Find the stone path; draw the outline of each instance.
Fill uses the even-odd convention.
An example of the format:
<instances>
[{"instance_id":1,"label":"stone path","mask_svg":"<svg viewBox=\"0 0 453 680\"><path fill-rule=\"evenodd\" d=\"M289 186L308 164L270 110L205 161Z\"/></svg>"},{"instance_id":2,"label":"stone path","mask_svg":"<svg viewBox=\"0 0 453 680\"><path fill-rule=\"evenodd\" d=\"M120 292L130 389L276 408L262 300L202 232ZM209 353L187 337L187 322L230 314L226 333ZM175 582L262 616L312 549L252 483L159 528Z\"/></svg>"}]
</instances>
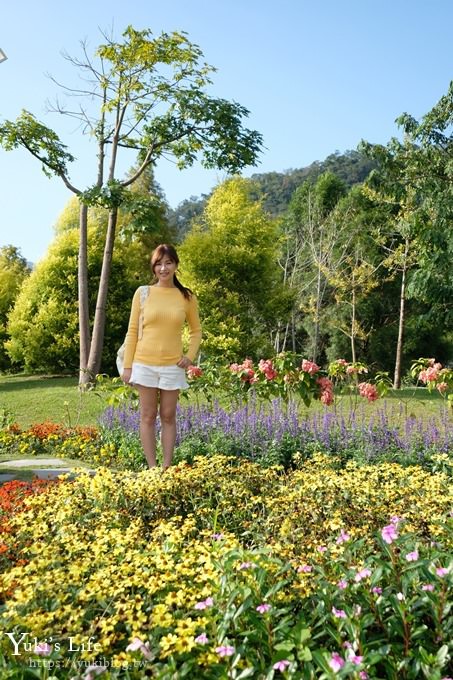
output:
<instances>
[{"instance_id":1,"label":"stone path","mask_svg":"<svg viewBox=\"0 0 453 680\"><path fill-rule=\"evenodd\" d=\"M26 470L41 479L53 479L61 475L71 473L75 467L84 467L82 463L78 463L58 458L26 458L22 459L13 459L0 462L0 484L16 479L23 478L18 474L11 470ZM94 473L94 469L84 468L91 473Z\"/></svg>"}]
</instances>

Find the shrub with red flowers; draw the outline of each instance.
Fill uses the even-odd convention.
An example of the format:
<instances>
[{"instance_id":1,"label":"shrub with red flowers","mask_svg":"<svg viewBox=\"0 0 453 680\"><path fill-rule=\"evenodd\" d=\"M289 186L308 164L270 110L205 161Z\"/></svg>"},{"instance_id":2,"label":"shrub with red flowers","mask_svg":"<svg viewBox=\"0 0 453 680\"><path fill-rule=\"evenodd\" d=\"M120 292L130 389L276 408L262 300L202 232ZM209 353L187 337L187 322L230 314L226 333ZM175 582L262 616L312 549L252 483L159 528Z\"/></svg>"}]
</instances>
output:
<instances>
[{"instance_id":1,"label":"shrub with red flowers","mask_svg":"<svg viewBox=\"0 0 453 680\"><path fill-rule=\"evenodd\" d=\"M377 400L379 396L376 386L368 382L362 382L358 384L359 394L370 402Z\"/></svg>"},{"instance_id":2,"label":"shrub with red flowers","mask_svg":"<svg viewBox=\"0 0 453 680\"><path fill-rule=\"evenodd\" d=\"M358 382L358 376L368 372L366 365L356 362L352 364L341 358L331 363L326 371L321 369L317 363L306 358L301 359L291 352L283 352L272 358L262 359L256 364L248 357L240 363L233 363L228 366L207 362L201 367L191 366L188 370L188 379L195 395L202 393L210 402L221 393L228 394L232 400L242 404L252 395L264 400L271 400L275 398L281 398L287 403L297 395L308 407L313 400L320 400L326 407L334 402L334 392L347 393L365 398L371 403L384 394L389 385L389 380L387 374L381 374L372 382Z\"/></svg>"},{"instance_id":3,"label":"shrub with red flowers","mask_svg":"<svg viewBox=\"0 0 453 680\"><path fill-rule=\"evenodd\" d=\"M187 376L192 379L201 377L203 374L203 370L199 367L194 365L190 365L187 369Z\"/></svg>"},{"instance_id":4,"label":"shrub with red flowers","mask_svg":"<svg viewBox=\"0 0 453 680\"><path fill-rule=\"evenodd\" d=\"M411 375L427 387L430 392L437 390L453 407L453 369L445 367L440 363L436 362L435 358L419 358L411 367Z\"/></svg>"},{"instance_id":5,"label":"shrub with red flowers","mask_svg":"<svg viewBox=\"0 0 453 680\"><path fill-rule=\"evenodd\" d=\"M391 385L391 381L387 373L378 373L374 378L373 383L369 380L359 382L359 375L368 374L368 369L365 364L358 362L349 362L344 359L337 359L329 364L328 371L329 376L333 379L336 393L340 395L348 394L354 399L358 396L365 398L368 402L372 402L385 395Z\"/></svg>"}]
</instances>

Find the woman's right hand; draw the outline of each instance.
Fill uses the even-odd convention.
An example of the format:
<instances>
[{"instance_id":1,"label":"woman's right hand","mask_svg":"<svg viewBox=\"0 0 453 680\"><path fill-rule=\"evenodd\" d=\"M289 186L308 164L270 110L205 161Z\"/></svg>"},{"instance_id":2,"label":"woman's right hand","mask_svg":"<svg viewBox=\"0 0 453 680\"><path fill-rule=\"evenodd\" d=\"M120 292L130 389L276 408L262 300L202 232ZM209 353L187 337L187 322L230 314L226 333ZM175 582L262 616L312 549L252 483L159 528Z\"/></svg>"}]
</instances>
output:
<instances>
[{"instance_id":1,"label":"woman's right hand","mask_svg":"<svg viewBox=\"0 0 453 680\"><path fill-rule=\"evenodd\" d=\"M124 369L121 376L122 381L126 384L129 384L131 376L132 370L131 368L127 368L129 369Z\"/></svg>"}]
</instances>

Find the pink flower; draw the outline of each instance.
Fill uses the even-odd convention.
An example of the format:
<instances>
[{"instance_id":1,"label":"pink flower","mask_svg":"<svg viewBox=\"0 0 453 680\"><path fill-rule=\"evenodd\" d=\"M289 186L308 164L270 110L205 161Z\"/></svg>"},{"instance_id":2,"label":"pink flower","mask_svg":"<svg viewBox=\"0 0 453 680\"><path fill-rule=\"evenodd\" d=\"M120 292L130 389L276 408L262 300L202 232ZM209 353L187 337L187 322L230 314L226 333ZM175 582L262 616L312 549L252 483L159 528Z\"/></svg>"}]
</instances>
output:
<instances>
[{"instance_id":1,"label":"pink flower","mask_svg":"<svg viewBox=\"0 0 453 680\"><path fill-rule=\"evenodd\" d=\"M213 598L209 597L203 601L196 603L194 608L198 610L203 610L213 605Z\"/></svg>"},{"instance_id":2,"label":"pink flower","mask_svg":"<svg viewBox=\"0 0 453 680\"><path fill-rule=\"evenodd\" d=\"M336 361L337 364L341 366L348 366L348 362L344 359L341 358Z\"/></svg>"},{"instance_id":3,"label":"pink flower","mask_svg":"<svg viewBox=\"0 0 453 680\"><path fill-rule=\"evenodd\" d=\"M224 534L222 533L215 533L211 535L214 540L222 540L224 538Z\"/></svg>"},{"instance_id":4,"label":"pink flower","mask_svg":"<svg viewBox=\"0 0 453 680\"><path fill-rule=\"evenodd\" d=\"M358 373L358 368L354 366L349 366L346 368L346 372L348 375L352 375Z\"/></svg>"},{"instance_id":5,"label":"pink flower","mask_svg":"<svg viewBox=\"0 0 453 680\"><path fill-rule=\"evenodd\" d=\"M254 563L245 561L247 562L243 562L239 565L239 569L242 570L251 568L255 568L256 566Z\"/></svg>"},{"instance_id":6,"label":"pink flower","mask_svg":"<svg viewBox=\"0 0 453 680\"><path fill-rule=\"evenodd\" d=\"M362 680L368 680L369 678L368 673L365 671L360 671L359 674L359 679Z\"/></svg>"},{"instance_id":7,"label":"pink flower","mask_svg":"<svg viewBox=\"0 0 453 680\"><path fill-rule=\"evenodd\" d=\"M382 588L380 587L373 587L371 590L371 592L375 594L380 595L382 594Z\"/></svg>"},{"instance_id":8,"label":"pink flower","mask_svg":"<svg viewBox=\"0 0 453 680\"><path fill-rule=\"evenodd\" d=\"M410 562L411 561L417 561L419 557L419 554L417 550L415 550L405 555L405 559Z\"/></svg>"},{"instance_id":9,"label":"pink flower","mask_svg":"<svg viewBox=\"0 0 453 680\"><path fill-rule=\"evenodd\" d=\"M193 365L190 365L187 369L187 373L189 378L197 378L202 376L203 372L201 368Z\"/></svg>"},{"instance_id":10,"label":"pink flower","mask_svg":"<svg viewBox=\"0 0 453 680\"><path fill-rule=\"evenodd\" d=\"M332 393L328 391L325 391L321 393L321 395L320 399L321 403L327 406L333 403L334 399L334 397Z\"/></svg>"},{"instance_id":11,"label":"pink flower","mask_svg":"<svg viewBox=\"0 0 453 680\"><path fill-rule=\"evenodd\" d=\"M336 652L332 653L331 658L328 663L330 667L334 672L338 672L345 664L345 663L344 659L337 653Z\"/></svg>"},{"instance_id":12,"label":"pink flower","mask_svg":"<svg viewBox=\"0 0 453 680\"><path fill-rule=\"evenodd\" d=\"M337 583L337 587L342 590L347 588L348 584L348 583L346 580L342 579Z\"/></svg>"},{"instance_id":13,"label":"pink flower","mask_svg":"<svg viewBox=\"0 0 453 680\"><path fill-rule=\"evenodd\" d=\"M350 539L350 535L342 529L339 536L337 537L336 542L338 544L340 544L349 540Z\"/></svg>"},{"instance_id":14,"label":"pink flower","mask_svg":"<svg viewBox=\"0 0 453 680\"><path fill-rule=\"evenodd\" d=\"M363 382L358 384L359 392L360 396L364 397L370 402L376 401L379 397L376 387L370 383Z\"/></svg>"},{"instance_id":15,"label":"pink flower","mask_svg":"<svg viewBox=\"0 0 453 680\"><path fill-rule=\"evenodd\" d=\"M253 361L250 359L245 359L243 362L241 367L245 369L249 369L253 367Z\"/></svg>"},{"instance_id":16,"label":"pink flower","mask_svg":"<svg viewBox=\"0 0 453 680\"><path fill-rule=\"evenodd\" d=\"M277 662L273 665L273 670L277 670L283 672L285 671L288 666L290 666L290 661L286 660L282 660Z\"/></svg>"},{"instance_id":17,"label":"pink flower","mask_svg":"<svg viewBox=\"0 0 453 680\"><path fill-rule=\"evenodd\" d=\"M363 656L360 656L353 654L351 655L350 655L348 660L354 664L356 665L360 665L361 664L363 660Z\"/></svg>"},{"instance_id":18,"label":"pink flower","mask_svg":"<svg viewBox=\"0 0 453 680\"><path fill-rule=\"evenodd\" d=\"M318 552L323 553L327 551L327 547L325 546L318 546L317 548Z\"/></svg>"},{"instance_id":19,"label":"pink flower","mask_svg":"<svg viewBox=\"0 0 453 680\"><path fill-rule=\"evenodd\" d=\"M398 536L398 533L394 523L391 524L386 526L382 529L381 534L383 539L387 544L391 544Z\"/></svg>"},{"instance_id":20,"label":"pink flower","mask_svg":"<svg viewBox=\"0 0 453 680\"><path fill-rule=\"evenodd\" d=\"M320 367L315 363L306 359L303 359L302 362L301 367L302 371L307 372L309 375L313 375L319 371Z\"/></svg>"},{"instance_id":21,"label":"pink flower","mask_svg":"<svg viewBox=\"0 0 453 680\"><path fill-rule=\"evenodd\" d=\"M369 568L365 568L361 570L355 575L355 582L359 582L365 578L371 576L371 571Z\"/></svg>"},{"instance_id":22,"label":"pink flower","mask_svg":"<svg viewBox=\"0 0 453 680\"><path fill-rule=\"evenodd\" d=\"M233 373L238 373L240 369L239 365L237 363L233 363L229 366L229 370Z\"/></svg>"},{"instance_id":23,"label":"pink flower","mask_svg":"<svg viewBox=\"0 0 453 680\"><path fill-rule=\"evenodd\" d=\"M261 372L264 373L266 380L272 380L277 376L277 372L274 368L273 364L271 360L265 360L261 359L259 363L258 367Z\"/></svg>"},{"instance_id":24,"label":"pink flower","mask_svg":"<svg viewBox=\"0 0 453 680\"><path fill-rule=\"evenodd\" d=\"M437 389L441 395L447 392L448 390L448 385L446 382L442 382L437 385Z\"/></svg>"},{"instance_id":25,"label":"pink flower","mask_svg":"<svg viewBox=\"0 0 453 680\"><path fill-rule=\"evenodd\" d=\"M312 566L308 565L302 565L297 568L297 572L301 573L308 573L312 572L313 568Z\"/></svg>"},{"instance_id":26,"label":"pink flower","mask_svg":"<svg viewBox=\"0 0 453 680\"><path fill-rule=\"evenodd\" d=\"M140 639L136 637L135 637L130 644L126 647L126 651L136 651L141 648L142 645L144 645L144 642Z\"/></svg>"},{"instance_id":27,"label":"pink flower","mask_svg":"<svg viewBox=\"0 0 453 680\"><path fill-rule=\"evenodd\" d=\"M51 654L52 650L52 646L50 645L46 642L41 642L37 644L36 644L33 650L35 654L45 656Z\"/></svg>"},{"instance_id":28,"label":"pink flower","mask_svg":"<svg viewBox=\"0 0 453 680\"><path fill-rule=\"evenodd\" d=\"M252 383L257 382L258 378L255 377L255 371L252 369L246 368L241 376L241 380L245 382L249 382Z\"/></svg>"},{"instance_id":29,"label":"pink flower","mask_svg":"<svg viewBox=\"0 0 453 680\"><path fill-rule=\"evenodd\" d=\"M263 614L267 612L271 609L271 605L267 603L262 603L256 607L256 609L258 612Z\"/></svg>"},{"instance_id":30,"label":"pink flower","mask_svg":"<svg viewBox=\"0 0 453 680\"><path fill-rule=\"evenodd\" d=\"M204 633L202 633L196 637L194 641L198 644L202 644L203 645L208 644L209 640L206 634Z\"/></svg>"},{"instance_id":31,"label":"pink flower","mask_svg":"<svg viewBox=\"0 0 453 680\"><path fill-rule=\"evenodd\" d=\"M144 657L148 659L152 659L152 655L149 648L149 642L144 643L140 638L135 637L130 644L126 647L126 651L135 651L140 650Z\"/></svg>"},{"instance_id":32,"label":"pink flower","mask_svg":"<svg viewBox=\"0 0 453 680\"><path fill-rule=\"evenodd\" d=\"M223 646L217 646L215 650L217 654L221 657L231 656L235 653L235 648L231 646L225 645Z\"/></svg>"},{"instance_id":33,"label":"pink flower","mask_svg":"<svg viewBox=\"0 0 453 680\"><path fill-rule=\"evenodd\" d=\"M422 590L425 591L433 591L434 589L434 585L432 584L423 584L422 586Z\"/></svg>"},{"instance_id":34,"label":"pink flower","mask_svg":"<svg viewBox=\"0 0 453 680\"><path fill-rule=\"evenodd\" d=\"M328 378L324 377L320 377L315 381L320 387L320 401L325 405L329 405L333 402L334 398L333 391L333 385L332 381Z\"/></svg>"},{"instance_id":35,"label":"pink flower","mask_svg":"<svg viewBox=\"0 0 453 680\"><path fill-rule=\"evenodd\" d=\"M439 370L441 370L442 366L440 363L435 363L419 373L419 378L422 382L426 384L429 382L434 382L438 379L439 375Z\"/></svg>"},{"instance_id":36,"label":"pink flower","mask_svg":"<svg viewBox=\"0 0 453 680\"><path fill-rule=\"evenodd\" d=\"M337 618L341 618L346 619L347 617L347 616L344 610L338 609L336 609L333 605L332 610L332 614Z\"/></svg>"},{"instance_id":37,"label":"pink flower","mask_svg":"<svg viewBox=\"0 0 453 680\"><path fill-rule=\"evenodd\" d=\"M436 575L440 577L444 577L445 576L449 573L449 569L444 567L438 567L440 568L436 568Z\"/></svg>"}]
</instances>

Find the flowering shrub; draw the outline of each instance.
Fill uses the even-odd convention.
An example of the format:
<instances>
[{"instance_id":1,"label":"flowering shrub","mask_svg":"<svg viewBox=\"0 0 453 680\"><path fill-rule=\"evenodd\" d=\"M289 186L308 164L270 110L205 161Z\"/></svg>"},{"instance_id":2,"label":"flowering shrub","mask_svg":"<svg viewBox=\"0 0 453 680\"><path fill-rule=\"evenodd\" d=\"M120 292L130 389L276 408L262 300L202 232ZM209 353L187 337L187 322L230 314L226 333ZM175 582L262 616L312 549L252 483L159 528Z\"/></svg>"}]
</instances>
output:
<instances>
[{"instance_id":1,"label":"flowering shrub","mask_svg":"<svg viewBox=\"0 0 453 680\"><path fill-rule=\"evenodd\" d=\"M137 679L148 675L166 680L177 677L214 678L381 678L445 678L450 658L453 622L450 608L452 579L449 489L447 476L393 465L337 470L334 461L321 456L292 474L218 456L169 469L163 476L156 470L131 475L102 469L93 477L81 473L72 483L61 483L27 501L25 510L12 518L17 556L28 561L0 575L1 627L17 636L25 630L28 647L15 657L10 638L0 637L4 674L22 670L40 659L58 669L58 678L82 677L83 663L108 677Z\"/></svg>"},{"instance_id":2,"label":"flowering shrub","mask_svg":"<svg viewBox=\"0 0 453 680\"><path fill-rule=\"evenodd\" d=\"M378 374L375 385L369 382L358 385L356 376L369 371L365 365L358 363L349 363L342 358L330 364L327 371L323 371L316 363L306 359L301 360L294 354L288 352L279 354L271 359L261 359L256 366L251 359L246 359L241 363L234 363L227 367L209 362L200 367L190 367L188 371L189 382L195 393L201 393L211 401L223 391L240 404L251 395L268 401L278 397L286 402L298 396L308 407L312 400L319 400L325 405L333 404L334 397L334 386L347 387L349 394L354 393L373 401L384 394L389 385L388 377L384 374Z\"/></svg>"},{"instance_id":3,"label":"flowering shrub","mask_svg":"<svg viewBox=\"0 0 453 680\"><path fill-rule=\"evenodd\" d=\"M429 359L421 358L413 364L411 368L411 375L427 386L430 391L437 390L453 407L453 369L444 367L433 358Z\"/></svg>"}]
</instances>

